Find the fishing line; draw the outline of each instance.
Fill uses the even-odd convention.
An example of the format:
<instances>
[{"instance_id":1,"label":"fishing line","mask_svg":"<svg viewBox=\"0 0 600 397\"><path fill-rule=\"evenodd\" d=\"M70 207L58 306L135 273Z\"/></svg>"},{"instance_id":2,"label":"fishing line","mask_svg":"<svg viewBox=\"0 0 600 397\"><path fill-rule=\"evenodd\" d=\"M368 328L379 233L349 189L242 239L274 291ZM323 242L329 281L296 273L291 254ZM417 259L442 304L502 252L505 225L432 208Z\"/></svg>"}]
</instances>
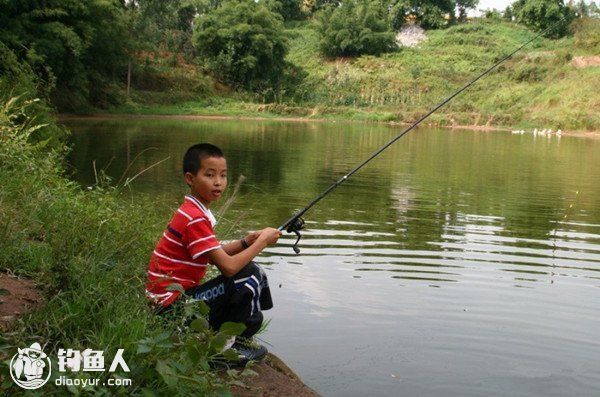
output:
<instances>
[{"instance_id":1,"label":"fishing line","mask_svg":"<svg viewBox=\"0 0 600 397\"><path fill-rule=\"evenodd\" d=\"M420 124L438 110L444 106L461 93L482 78L487 75L501 64L510 58L529 44L541 37L552 29L566 18L562 18L535 36L501 59L468 83L438 104L427 113L375 152L365 160L340 178L326 189L306 206L302 209L298 211L281 225L278 230L296 234L297 238L293 246L293 250L298 254L301 250L297 247L301 237L300 230L304 227L304 222L301 217L310 209L359 170L385 150L394 143Z\"/></svg>"}]
</instances>

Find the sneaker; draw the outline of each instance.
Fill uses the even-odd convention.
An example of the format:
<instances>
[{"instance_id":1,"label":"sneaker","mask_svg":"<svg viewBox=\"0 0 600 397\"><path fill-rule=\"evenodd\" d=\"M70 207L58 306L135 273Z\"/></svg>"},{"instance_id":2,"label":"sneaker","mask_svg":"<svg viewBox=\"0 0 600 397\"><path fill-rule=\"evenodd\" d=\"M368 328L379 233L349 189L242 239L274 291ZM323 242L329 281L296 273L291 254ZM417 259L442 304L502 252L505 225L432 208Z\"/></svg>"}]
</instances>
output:
<instances>
[{"instance_id":1,"label":"sneaker","mask_svg":"<svg viewBox=\"0 0 600 397\"><path fill-rule=\"evenodd\" d=\"M244 366L250 361L262 361L266 356L268 352L265 347L251 340L247 339L237 338L235 343L233 344L231 348L238 353L239 361L237 364L240 366Z\"/></svg>"}]
</instances>

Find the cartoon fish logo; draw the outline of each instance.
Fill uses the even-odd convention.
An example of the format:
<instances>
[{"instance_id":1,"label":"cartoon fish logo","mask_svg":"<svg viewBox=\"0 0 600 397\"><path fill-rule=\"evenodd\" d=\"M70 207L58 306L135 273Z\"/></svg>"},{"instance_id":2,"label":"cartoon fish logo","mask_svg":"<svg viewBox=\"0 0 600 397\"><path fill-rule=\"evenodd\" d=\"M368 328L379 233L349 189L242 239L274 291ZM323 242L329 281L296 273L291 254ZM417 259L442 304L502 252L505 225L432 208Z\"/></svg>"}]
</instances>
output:
<instances>
[{"instance_id":1,"label":"cartoon fish logo","mask_svg":"<svg viewBox=\"0 0 600 397\"><path fill-rule=\"evenodd\" d=\"M10 373L13 380L20 387L31 390L36 389L44 385L50 377L51 371L51 365L49 359L42 349L39 343L35 342L30 347L21 349L19 348L17 353L13 357L10 364ZM44 377L45 371L48 374Z\"/></svg>"}]
</instances>

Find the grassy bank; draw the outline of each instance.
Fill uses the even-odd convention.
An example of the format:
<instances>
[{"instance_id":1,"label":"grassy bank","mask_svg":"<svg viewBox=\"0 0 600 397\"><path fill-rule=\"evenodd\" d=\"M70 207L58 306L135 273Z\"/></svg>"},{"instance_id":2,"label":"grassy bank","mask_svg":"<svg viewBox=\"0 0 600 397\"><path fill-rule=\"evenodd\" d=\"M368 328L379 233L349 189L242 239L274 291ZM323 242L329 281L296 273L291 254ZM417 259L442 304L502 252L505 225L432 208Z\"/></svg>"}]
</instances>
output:
<instances>
[{"instance_id":1,"label":"grassy bank","mask_svg":"<svg viewBox=\"0 0 600 397\"><path fill-rule=\"evenodd\" d=\"M146 266L150 251L163 229L170 212L168 205L157 205L144 197L129 198L125 184L113 186L100 171L96 185L84 189L67 179L63 162L66 149L59 144L34 139L32 135L58 127L49 118L46 124L38 124L31 109L35 102L14 99L0 102L0 224L0 271L34 279L45 298L44 307L19 319L10 332L0 335L0 393L10 395L22 392L10 379L7 366L17 347L24 347L38 341L53 361L52 379L64 374L71 379L120 377L131 378L133 383L128 387L61 387L48 384L39 389L41 394L50 395L87 392L99 395L213 395L227 395L229 388L242 374L233 370L224 378L211 369L208 362L216 359L228 336L240 331L230 325L217 334L207 328L205 307L198 304L186 307L179 320L164 320L152 313L143 295ZM108 366L118 348L125 349L124 358L132 371L128 373L57 372L55 357L59 348L104 350ZM195 319L189 327L178 327L186 317Z\"/></svg>"},{"instance_id":2,"label":"grassy bank","mask_svg":"<svg viewBox=\"0 0 600 397\"><path fill-rule=\"evenodd\" d=\"M303 69L305 77L293 96L285 96L281 104L257 104L251 95L230 92L217 84L198 95L188 95L184 101L153 90L135 91L129 103L110 111L114 113L252 116L274 117L278 116L407 122L413 121L500 58L535 35L522 25L499 21L479 20L468 24L454 26L448 29L427 32L428 40L418 48L407 48L378 57L368 56L330 60L324 59L318 52L319 35L310 21L292 23L287 26L290 46L289 60ZM514 128L547 128L569 130L600 130L600 67L575 68L573 64L574 57L597 55L600 48L597 23L590 26L580 26L573 36L558 40L538 39L490 75L472 87L431 118L431 122L441 125L490 125Z\"/></svg>"}]
</instances>

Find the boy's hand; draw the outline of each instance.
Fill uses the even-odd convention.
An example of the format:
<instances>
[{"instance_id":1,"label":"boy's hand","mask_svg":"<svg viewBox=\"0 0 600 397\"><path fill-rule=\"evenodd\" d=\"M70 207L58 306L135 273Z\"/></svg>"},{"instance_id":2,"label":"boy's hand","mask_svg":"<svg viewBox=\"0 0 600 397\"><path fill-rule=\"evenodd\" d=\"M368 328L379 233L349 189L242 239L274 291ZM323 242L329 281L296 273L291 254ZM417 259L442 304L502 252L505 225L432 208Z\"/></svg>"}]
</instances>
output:
<instances>
[{"instance_id":1,"label":"boy's hand","mask_svg":"<svg viewBox=\"0 0 600 397\"><path fill-rule=\"evenodd\" d=\"M259 230L261 231L254 231L250 232L247 236L244 237L244 239L247 243L249 246L253 244L260 235L261 234L263 230Z\"/></svg>"},{"instance_id":2,"label":"boy's hand","mask_svg":"<svg viewBox=\"0 0 600 397\"><path fill-rule=\"evenodd\" d=\"M278 229L272 228L266 228L259 232L260 234L258 238L265 241L267 245L271 245L276 243L278 239L282 234Z\"/></svg>"}]
</instances>

